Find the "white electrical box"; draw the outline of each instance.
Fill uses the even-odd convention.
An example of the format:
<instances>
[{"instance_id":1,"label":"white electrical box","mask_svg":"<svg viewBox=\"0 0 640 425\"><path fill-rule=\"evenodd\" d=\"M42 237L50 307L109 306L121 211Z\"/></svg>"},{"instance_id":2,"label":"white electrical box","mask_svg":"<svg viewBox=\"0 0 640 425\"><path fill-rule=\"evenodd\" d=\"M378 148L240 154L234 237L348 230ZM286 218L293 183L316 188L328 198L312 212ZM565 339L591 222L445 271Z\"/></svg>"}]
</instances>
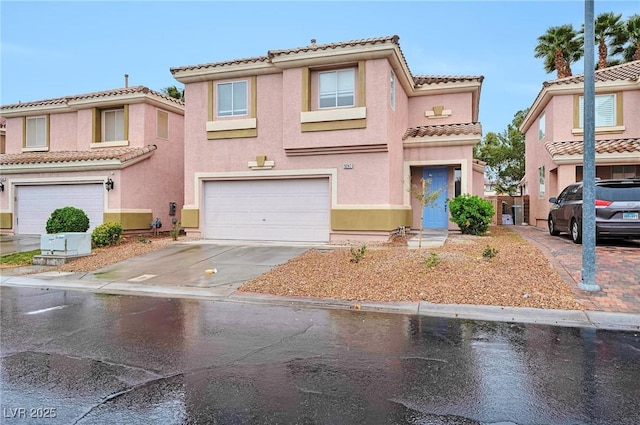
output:
<instances>
[{"instance_id":1,"label":"white electrical box","mask_svg":"<svg viewBox=\"0 0 640 425\"><path fill-rule=\"evenodd\" d=\"M91 241L90 234L87 233L71 232L70 233L48 234L41 235L41 256L70 256L87 255L91 253Z\"/></svg>"}]
</instances>

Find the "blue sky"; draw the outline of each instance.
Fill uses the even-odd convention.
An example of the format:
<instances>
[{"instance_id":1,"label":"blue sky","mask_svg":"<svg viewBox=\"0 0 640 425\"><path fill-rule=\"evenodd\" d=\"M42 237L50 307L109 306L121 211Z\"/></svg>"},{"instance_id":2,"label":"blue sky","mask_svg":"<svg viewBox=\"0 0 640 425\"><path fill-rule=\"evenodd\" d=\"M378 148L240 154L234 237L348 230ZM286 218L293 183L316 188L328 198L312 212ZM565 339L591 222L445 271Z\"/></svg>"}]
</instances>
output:
<instances>
[{"instance_id":1,"label":"blue sky","mask_svg":"<svg viewBox=\"0 0 640 425\"><path fill-rule=\"evenodd\" d=\"M533 52L538 36L545 33L548 27L570 23L579 30L584 19L584 0L528 1L327 1L248 2L196 1L192 2L152 1L46 1L42 2L1 0L0 5L1 27L1 78L0 105L80 94L123 87L125 74L129 74L129 85L143 85L155 90L174 85L181 86L169 73L172 67L265 55L268 50L285 49L308 45L313 37L319 44L392 35L399 35L401 47L413 75L481 75L485 77L481 93L480 116L484 133L504 131L517 111L531 105L545 80L555 79L555 75L544 72L542 59L534 59ZM640 11L640 0L605 1L595 0L595 15L610 11L623 14L623 19ZM583 73L582 64L574 64L573 74Z\"/></svg>"}]
</instances>

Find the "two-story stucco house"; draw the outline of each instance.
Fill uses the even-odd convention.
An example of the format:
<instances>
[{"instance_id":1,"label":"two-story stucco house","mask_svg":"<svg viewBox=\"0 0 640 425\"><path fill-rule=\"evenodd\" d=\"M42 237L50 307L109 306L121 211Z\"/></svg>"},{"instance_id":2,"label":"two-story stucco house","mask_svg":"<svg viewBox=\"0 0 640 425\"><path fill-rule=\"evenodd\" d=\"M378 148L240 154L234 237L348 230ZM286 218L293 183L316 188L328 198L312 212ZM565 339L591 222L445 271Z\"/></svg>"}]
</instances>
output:
<instances>
[{"instance_id":1,"label":"two-story stucco house","mask_svg":"<svg viewBox=\"0 0 640 425\"><path fill-rule=\"evenodd\" d=\"M483 194L483 165L472 158L472 148L481 139L481 127L478 121L479 100L483 76L414 76L410 71L396 36L326 44L317 44L314 40L307 46L285 50L271 50L264 56L172 68L174 78L185 85L185 203L182 213L182 224L188 234L210 239L334 242L344 240L387 240L391 232L403 226L419 228L421 204L409 192L411 185L419 185L422 176L432 179L432 189L442 189L437 206L427 208L423 226L429 228L451 228L446 200L460 193Z\"/></svg>"},{"instance_id":2,"label":"two-story stucco house","mask_svg":"<svg viewBox=\"0 0 640 425\"><path fill-rule=\"evenodd\" d=\"M556 196L569 184L582 180L583 158L583 106L584 74L545 82L519 129L525 134L526 160L523 194L529 194L530 204L529 224L546 228L550 206L548 199ZM604 179L640 176L640 60L595 71L595 139L596 177Z\"/></svg>"},{"instance_id":3,"label":"two-story stucco house","mask_svg":"<svg viewBox=\"0 0 640 425\"><path fill-rule=\"evenodd\" d=\"M184 106L182 102L142 86L124 88L73 96L0 106L0 115L6 122L6 142L0 158L0 176L4 187L0 194L0 232L12 234L43 234L51 212L59 207L72 206L84 210L90 218L90 230L106 221L120 221L125 231L149 230L151 222L158 218L163 225L162 230L170 230L172 218L178 218L178 212L170 215L170 201L178 207L183 204L184 176Z\"/></svg>"}]
</instances>

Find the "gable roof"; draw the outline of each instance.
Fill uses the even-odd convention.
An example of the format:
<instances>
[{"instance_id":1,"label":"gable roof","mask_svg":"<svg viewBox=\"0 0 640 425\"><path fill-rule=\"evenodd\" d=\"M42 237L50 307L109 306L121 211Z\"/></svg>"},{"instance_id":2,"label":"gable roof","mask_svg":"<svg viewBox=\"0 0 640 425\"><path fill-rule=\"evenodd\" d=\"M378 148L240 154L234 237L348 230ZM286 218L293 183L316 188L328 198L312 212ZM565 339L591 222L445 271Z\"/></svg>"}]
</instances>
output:
<instances>
[{"instance_id":1,"label":"gable roof","mask_svg":"<svg viewBox=\"0 0 640 425\"><path fill-rule=\"evenodd\" d=\"M571 92L582 93L584 84L584 74L543 82L542 87L520 126L520 131L525 133L542 112L550 100L556 92L562 92L567 95ZM640 86L640 60L618 65L595 71L594 76L597 91L599 85L605 85L619 83L626 83L630 87Z\"/></svg>"},{"instance_id":2,"label":"gable roof","mask_svg":"<svg viewBox=\"0 0 640 425\"><path fill-rule=\"evenodd\" d=\"M133 96L145 96L160 101L165 104L172 105L181 109L184 109L184 102L143 86L128 87L76 95L27 102L23 102L0 106L0 113L7 117L9 113L33 109L39 109L72 108L76 105L81 105L91 101L104 102L111 100L116 100Z\"/></svg>"}]
</instances>

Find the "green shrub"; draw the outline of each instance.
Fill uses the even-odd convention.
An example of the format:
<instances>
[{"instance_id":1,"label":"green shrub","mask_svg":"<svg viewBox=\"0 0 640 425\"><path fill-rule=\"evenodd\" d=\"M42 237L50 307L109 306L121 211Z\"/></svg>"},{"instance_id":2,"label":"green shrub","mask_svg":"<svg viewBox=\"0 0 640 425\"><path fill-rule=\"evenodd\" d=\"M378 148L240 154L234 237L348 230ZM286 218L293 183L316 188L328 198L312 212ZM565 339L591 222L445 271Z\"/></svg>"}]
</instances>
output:
<instances>
[{"instance_id":1,"label":"green shrub","mask_svg":"<svg viewBox=\"0 0 640 425\"><path fill-rule=\"evenodd\" d=\"M116 244L120 241L123 230L122 225L118 222L106 222L93 229L92 235L92 241L95 247L102 247L111 245Z\"/></svg>"},{"instance_id":2,"label":"green shrub","mask_svg":"<svg viewBox=\"0 0 640 425\"><path fill-rule=\"evenodd\" d=\"M438 255L434 252L430 252L429 256L425 259L424 264L427 268L432 268L438 265L441 261Z\"/></svg>"},{"instance_id":3,"label":"green shrub","mask_svg":"<svg viewBox=\"0 0 640 425\"><path fill-rule=\"evenodd\" d=\"M459 227L463 234L484 235L488 229L489 225L494 214L494 211L492 203L475 195L465 194L449 200L449 205L451 213L451 218Z\"/></svg>"},{"instance_id":4,"label":"green shrub","mask_svg":"<svg viewBox=\"0 0 640 425\"><path fill-rule=\"evenodd\" d=\"M487 246L483 252L483 254L482 254L484 258L489 259L493 258L497 255L498 251L497 249L493 248L491 248L488 244Z\"/></svg>"},{"instance_id":5,"label":"green shrub","mask_svg":"<svg viewBox=\"0 0 640 425\"><path fill-rule=\"evenodd\" d=\"M69 232L86 232L90 226L88 217L84 211L75 207L67 206L53 211L46 224L46 233L51 234Z\"/></svg>"},{"instance_id":6,"label":"green shrub","mask_svg":"<svg viewBox=\"0 0 640 425\"><path fill-rule=\"evenodd\" d=\"M363 245L358 249L351 248L350 252L352 257L349 262L358 263L359 263L362 258L364 257L366 251L366 247L367 246Z\"/></svg>"}]
</instances>

